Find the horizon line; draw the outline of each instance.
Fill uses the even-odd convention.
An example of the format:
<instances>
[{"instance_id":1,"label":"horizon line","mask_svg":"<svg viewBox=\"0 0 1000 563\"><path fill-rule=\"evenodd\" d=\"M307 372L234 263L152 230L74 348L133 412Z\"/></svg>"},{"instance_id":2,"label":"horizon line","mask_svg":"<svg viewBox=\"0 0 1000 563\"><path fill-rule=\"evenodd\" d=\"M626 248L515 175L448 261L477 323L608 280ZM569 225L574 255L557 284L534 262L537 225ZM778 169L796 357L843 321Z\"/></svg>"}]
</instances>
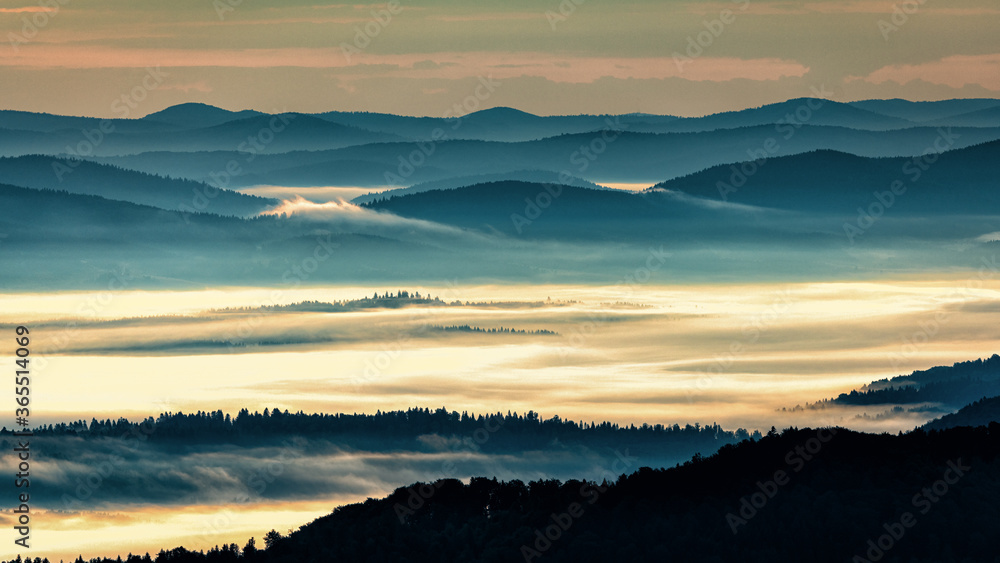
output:
<instances>
[{"instance_id":1,"label":"horizon line","mask_svg":"<svg viewBox=\"0 0 1000 563\"><path fill-rule=\"evenodd\" d=\"M844 101L834 99L811 96L802 96L764 104L697 115L664 114L643 112L555 114L539 114L526 111L512 106L497 105L458 115L446 116L399 114L381 111L332 109L319 112L290 111L278 111L270 112L252 108L234 109L199 101L189 101L170 105L138 117L121 118L117 117L99 117L91 115L75 115L7 108L0 108L0 112L11 112L58 117L105 120L106 121L137 121L146 119L155 114L184 106L202 106L231 113L254 112L263 115L272 115L295 114L310 116L316 116L331 113L386 115L418 119L446 119L461 118L497 110L512 110L532 117L547 118L572 117L637 116L664 117L682 119L696 119L718 115L738 113L783 104L797 100L820 100L847 105L866 102L902 102L912 104L931 104L956 101L994 101L1000 104L1000 97L943 98L932 100L914 100L903 98L866 98Z\"/></svg>"}]
</instances>

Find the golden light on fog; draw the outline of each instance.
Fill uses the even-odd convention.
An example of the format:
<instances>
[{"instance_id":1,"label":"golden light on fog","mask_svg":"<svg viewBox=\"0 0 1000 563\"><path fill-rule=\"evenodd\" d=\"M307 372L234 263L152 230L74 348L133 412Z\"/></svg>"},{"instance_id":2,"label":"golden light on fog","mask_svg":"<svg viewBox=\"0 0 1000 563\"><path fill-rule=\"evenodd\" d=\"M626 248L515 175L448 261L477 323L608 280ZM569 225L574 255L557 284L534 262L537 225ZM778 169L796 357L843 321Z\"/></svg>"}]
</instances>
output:
<instances>
[{"instance_id":1,"label":"golden light on fog","mask_svg":"<svg viewBox=\"0 0 1000 563\"><path fill-rule=\"evenodd\" d=\"M251 504L171 506L123 506L102 510L80 512L38 511L34 516L32 534L35 545L45 546L45 556L51 561L72 561L82 554L85 559L119 552L124 557L129 553L142 555L148 552L154 560L159 550L182 546L190 550L208 550L218 545L237 543L241 549L250 537L254 537L258 547L263 548L262 536L269 530L276 529L283 534L330 512L336 506L365 500L358 497L331 497L323 500ZM0 558L14 558L19 552L11 549L8 541L0 549Z\"/></svg>"},{"instance_id":2,"label":"golden light on fog","mask_svg":"<svg viewBox=\"0 0 1000 563\"><path fill-rule=\"evenodd\" d=\"M57 294L41 300L29 295L0 295L6 318L50 320L37 334L37 394L49 421L88 418L96 411L141 418L168 410L179 411L281 408L293 411L368 412L431 405L483 413L502 403L505 408L579 420L609 420L628 423L718 422L728 427L758 427L778 409L834 396L875 379L993 354L1000 310L986 305L1000 301L999 281L972 288L961 279L952 281L672 287L645 287L640 300L615 287L551 286L489 286L460 288L461 301L553 301L562 305L510 309L473 306L375 310L340 313L218 313L218 308L362 298L390 288L327 287L284 290L261 288L194 291L141 291L116 293L99 312L73 320L59 314L75 303L100 302L99 294ZM552 330L550 336L454 334L433 329L461 325ZM164 318L135 319L124 324L107 322L127 313ZM420 288L421 294L447 294L451 289ZM935 335L922 336L926 323L936 323Z\"/></svg>"}]
</instances>

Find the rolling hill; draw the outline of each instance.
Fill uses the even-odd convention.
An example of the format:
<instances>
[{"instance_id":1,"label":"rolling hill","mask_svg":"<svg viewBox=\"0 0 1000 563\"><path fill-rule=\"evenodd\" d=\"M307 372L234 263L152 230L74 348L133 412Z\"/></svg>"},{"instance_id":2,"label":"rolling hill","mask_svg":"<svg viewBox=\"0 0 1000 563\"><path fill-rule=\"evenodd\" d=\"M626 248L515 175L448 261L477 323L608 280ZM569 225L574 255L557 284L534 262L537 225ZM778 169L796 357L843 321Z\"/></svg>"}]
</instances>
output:
<instances>
[{"instance_id":1,"label":"rolling hill","mask_svg":"<svg viewBox=\"0 0 1000 563\"><path fill-rule=\"evenodd\" d=\"M124 201L176 211L208 211L223 215L247 216L256 214L277 205L278 201L214 187L194 181L158 176L87 161L68 159L56 159L49 156L31 155L13 158L0 158L0 182L28 188L60 190L75 194L94 195L114 200Z\"/></svg>"},{"instance_id":2,"label":"rolling hill","mask_svg":"<svg viewBox=\"0 0 1000 563\"><path fill-rule=\"evenodd\" d=\"M609 189L578 178L562 176L556 172L538 171L514 171L509 173L455 177L442 180L424 182L404 188L400 188L370 193L354 198L351 203L359 204L368 203L378 199L436 190L449 190L479 184L507 181L517 181L541 184L555 184L594 189Z\"/></svg>"},{"instance_id":3,"label":"rolling hill","mask_svg":"<svg viewBox=\"0 0 1000 563\"><path fill-rule=\"evenodd\" d=\"M715 166L693 174L661 183L651 189L683 192L696 197L762 207L820 213L854 213L858 206L866 207L876 201L875 194L889 192L896 186L896 192L883 197L894 214L1000 214L1000 195L991 163L1000 157L1000 140L921 158L865 158L846 153L826 150L739 164Z\"/></svg>"},{"instance_id":4,"label":"rolling hill","mask_svg":"<svg viewBox=\"0 0 1000 563\"><path fill-rule=\"evenodd\" d=\"M235 112L200 103L186 103L169 107L163 110L151 113L142 118L143 121L166 123L181 128L197 128L210 127L232 121L265 115L261 112L252 110L244 110Z\"/></svg>"},{"instance_id":5,"label":"rolling hill","mask_svg":"<svg viewBox=\"0 0 1000 563\"><path fill-rule=\"evenodd\" d=\"M922 101L918 102L900 99L877 99L849 102L849 105L876 113L908 120L917 123L921 123L939 120L947 123L949 117L1000 106L1000 99L990 98L953 99L936 101ZM948 125L960 125L956 122Z\"/></svg>"},{"instance_id":6,"label":"rolling hill","mask_svg":"<svg viewBox=\"0 0 1000 563\"><path fill-rule=\"evenodd\" d=\"M234 185L325 186L339 185L362 186L409 185L448 178L536 170L567 174L593 182L657 182L693 173L722 164L745 161L752 155L763 153L773 157L826 149L873 157L922 155L942 135L938 128L918 128L880 132L805 125L789 134L769 125L698 133L668 133L610 132L573 134L520 143L450 140L429 144L407 143L376 143L325 151L300 151L278 154L249 155L234 151L206 153L150 153L94 160L153 173L178 175L202 181L231 159L239 163L241 174L233 179ZM950 131L951 148L961 148L1000 138L1000 128L969 128Z\"/></svg>"}]
</instances>

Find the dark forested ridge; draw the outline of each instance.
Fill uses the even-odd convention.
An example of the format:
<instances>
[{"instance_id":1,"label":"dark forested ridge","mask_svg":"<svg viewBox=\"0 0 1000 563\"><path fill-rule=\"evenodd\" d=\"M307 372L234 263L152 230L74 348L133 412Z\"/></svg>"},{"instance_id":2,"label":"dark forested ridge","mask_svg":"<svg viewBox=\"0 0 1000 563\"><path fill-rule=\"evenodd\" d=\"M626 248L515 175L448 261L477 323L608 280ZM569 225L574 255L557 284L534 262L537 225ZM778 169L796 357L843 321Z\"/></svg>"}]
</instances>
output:
<instances>
[{"instance_id":1,"label":"dark forested ridge","mask_svg":"<svg viewBox=\"0 0 1000 563\"><path fill-rule=\"evenodd\" d=\"M428 294L422 295L418 291L398 290L396 293L388 292L382 294L374 293L372 297L328 302L312 300L284 305L274 305L251 308L247 307L218 309L216 313L240 313L260 311L273 312L348 312L371 309L395 309L407 307L469 307L511 309L568 306L578 302L570 300L524 301L464 301L458 300L446 301Z\"/></svg>"},{"instance_id":2,"label":"dark forested ridge","mask_svg":"<svg viewBox=\"0 0 1000 563\"><path fill-rule=\"evenodd\" d=\"M1000 421L1000 396L981 399L966 406L954 413L948 414L927 423L922 427L928 430L934 429L938 430L956 427L968 427L983 426L995 421Z\"/></svg>"},{"instance_id":3,"label":"dark forested ridge","mask_svg":"<svg viewBox=\"0 0 1000 563\"><path fill-rule=\"evenodd\" d=\"M837 397L810 404L806 408L821 408L831 405L876 405L938 403L957 408L984 397L1000 395L1000 355L995 354L989 358L955 363L951 366L940 366L873 382L857 390L841 394Z\"/></svg>"},{"instance_id":4,"label":"dark forested ridge","mask_svg":"<svg viewBox=\"0 0 1000 563\"><path fill-rule=\"evenodd\" d=\"M187 443L254 442L262 438L296 436L329 438L342 437L352 438L409 439L431 434L446 436L470 436L488 424L503 429L493 435L483 449L527 448L545 445L555 440L619 447L648 444L697 446L702 451L715 451L721 445L761 436L759 432L750 433L743 429L728 432L717 425L621 425L609 422L579 422L561 419L558 415L545 419L533 411L522 414L508 412L487 415L426 408L414 408L404 411L390 411L371 414L323 414L291 413L277 409L265 409L263 413L243 409L234 417L220 411L189 413L166 413L136 423L123 418L72 422L38 427L34 431L37 436L100 438L139 437L151 441L181 440ZM0 437L9 439L12 432L5 427L0 433Z\"/></svg>"},{"instance_id":5,"label":"dark forested ridge","mask_svg":"<svg viewBox=\"0 0 1000 563\"><path fill-rule=\"evenodd\" d=\"M914 432L898 436L863 434L844 429L792 429L724 447L716 454L667 469L637 468L611 482L558 481L504 482L483 478L419 483L399 489L387 497L344 506L286 536L276 531L268 532L259 548L253 539L242 549L233 544L201 553L175 548L150 558L158 563L214 562L411 561L460 562L666 561L957 562L1000 561L1000 549L994 540L996 522L1000 520L1000 423L986 427ZM93 562L112 563L113 558Z\"/></svg>"}]
</instances>

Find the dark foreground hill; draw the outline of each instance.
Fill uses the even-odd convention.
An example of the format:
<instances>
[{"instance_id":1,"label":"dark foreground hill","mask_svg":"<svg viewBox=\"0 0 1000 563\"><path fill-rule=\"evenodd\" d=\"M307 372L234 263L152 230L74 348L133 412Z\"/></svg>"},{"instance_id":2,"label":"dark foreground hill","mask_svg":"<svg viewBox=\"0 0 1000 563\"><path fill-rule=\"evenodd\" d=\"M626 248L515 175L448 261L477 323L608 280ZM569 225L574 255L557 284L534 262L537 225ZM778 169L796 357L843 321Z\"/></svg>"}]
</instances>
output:
<instances>
[{"instance_id":1,"label":"dark foreground hill","mask_svg":"<svg viewBox=\"0 0 1000 563\"><path fill-rule=\"evenodd\" d=\"M453 479L401 488L386 498L342 507L284 537L272 530L264 539L264 550L233 545L203 553L178 548L158 554L155 562L195 562L430 561L441 562L690 561L729 562L1000 561L1000 549L994 540L996 522L1000 521L1000 424L929 432L919 430L900 436L862 434L843 429L792 429L722 448L717 454L668 469L633 468L627 456L609 470L625 472L613 483L543 481L526 483L477 478L466 484Z\"/></svg>"}]
</instances>

